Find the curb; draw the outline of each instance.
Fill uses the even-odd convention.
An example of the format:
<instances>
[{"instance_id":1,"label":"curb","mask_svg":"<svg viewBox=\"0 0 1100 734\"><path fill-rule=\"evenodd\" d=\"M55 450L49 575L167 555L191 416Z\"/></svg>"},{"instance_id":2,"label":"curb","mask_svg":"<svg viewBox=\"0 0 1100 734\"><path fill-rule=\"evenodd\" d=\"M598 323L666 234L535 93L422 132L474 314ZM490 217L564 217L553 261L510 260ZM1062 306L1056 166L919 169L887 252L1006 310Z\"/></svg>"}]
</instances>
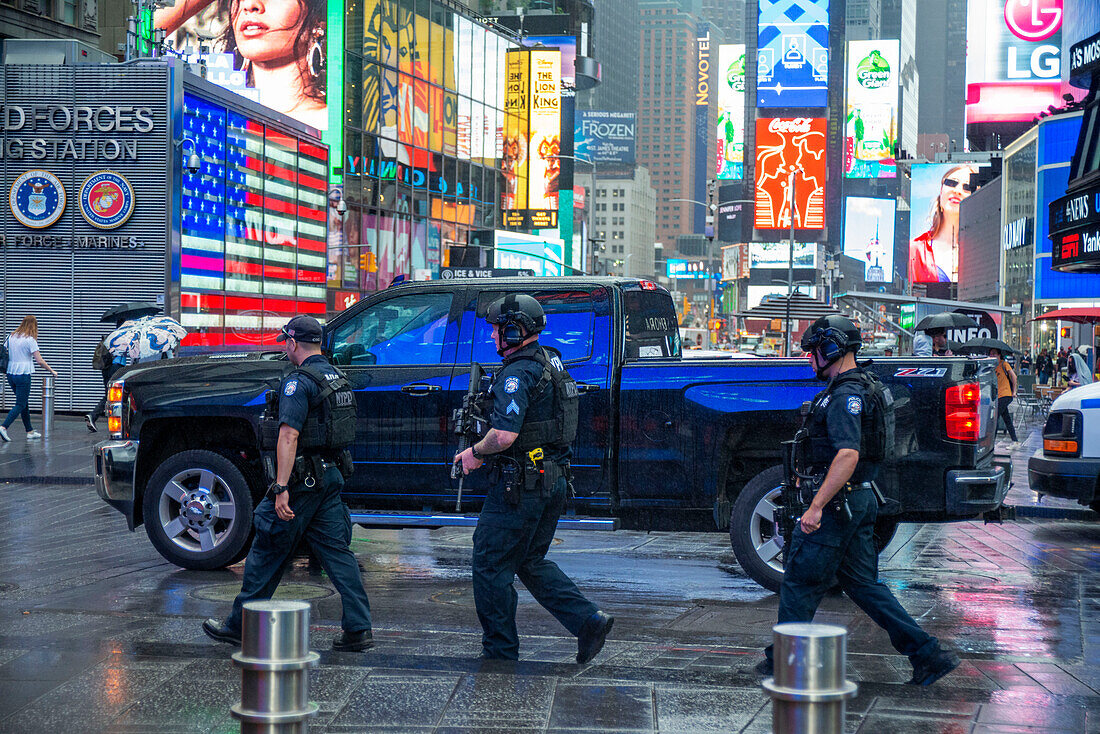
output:
<instances>
[{"instance_id":1,"label":"curb","mask_svg":"<svg viewBox=\"0 0 1100 734\"><path fill-rule=\"evenodd\" d=\"M94 478L90 477L70 476L33 476L11 477L0 477L0 483L5 483L43 485L89 486L94 486Z\"/></svg>"}]
</instances>

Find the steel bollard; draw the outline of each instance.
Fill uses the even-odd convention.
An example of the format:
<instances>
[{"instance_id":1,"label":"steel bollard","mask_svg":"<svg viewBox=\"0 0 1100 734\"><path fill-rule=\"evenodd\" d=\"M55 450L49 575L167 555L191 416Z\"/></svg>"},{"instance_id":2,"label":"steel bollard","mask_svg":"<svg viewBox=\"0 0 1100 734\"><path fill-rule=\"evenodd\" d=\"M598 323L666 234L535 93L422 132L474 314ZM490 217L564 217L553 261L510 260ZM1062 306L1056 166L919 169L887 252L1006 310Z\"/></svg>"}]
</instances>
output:
<instances>
[{"instance_id":1,"label":"steel bollard","mask_svg":"<svg viewBox=\"0 0 1100 734\"><path fill-rule=\"evenodd\" d=\"M43 427L42 431L43 435L47 437L51 435L54 419L55 383L54 378L52 374L45 374L42 379L42 419Z\"/></svg>"},{"instance_id":2,"label":"steel bollard","mask_svg":"<svg viewBox=\"0 0 1100 734\"><path fill-rule=\"evenodd\" d=\"M318 706L309 702L309 669L317 664L320 655L309 650L309 603L297 601L269 601L248 602L244 605L242 624L242 650L232 655L233 663L242 670L242 689L241 702L231 708L231 715L241 721L241 734L308 734L308 719L317 714Z\"/></svg>"},{"instance_id":3,"label":"steel bollard","mask_svg":"<svg viewBox=\"0 0 1100 734\"><path fill-rule=\"evenodd\" d=\"M853 682L845 680L846 664L846 630L838 626L808 623L787 623L774 626L774 677L764 681L763 685L772 698L773 708L772 726L774 734L843 734L845 720L846 700L855 696L859 687Z\"/></svg>"}]
</instances>

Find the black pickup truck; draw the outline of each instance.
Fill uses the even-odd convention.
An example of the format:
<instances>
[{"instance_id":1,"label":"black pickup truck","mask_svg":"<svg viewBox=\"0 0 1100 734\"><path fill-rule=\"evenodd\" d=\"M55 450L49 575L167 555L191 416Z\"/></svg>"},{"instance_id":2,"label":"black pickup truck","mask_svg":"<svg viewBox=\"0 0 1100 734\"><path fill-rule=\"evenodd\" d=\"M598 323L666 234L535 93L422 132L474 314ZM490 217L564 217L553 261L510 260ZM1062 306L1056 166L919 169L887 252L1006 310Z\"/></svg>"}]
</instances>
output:
<instances>
[{"instance_id":1,"label":"black pickup truck","mask_svg":"<svg viewBox=\"0 0 1100 734\"><path fill-rule=\"evenodd\" d=\"M380 291L337 316L326 327L323 349L347 374L356 389L360 421L353 453L356 469L343 495L357 523L402 526L473 525L486 488L483 472L467 478L462 512L455 511L457 485L448 471L457 443L449 422L467 389L471 361L492 369L499 363L483 316L489 303L507 292L528 292L541 302L549 320L541 342L558 348L582 391L580 429L574 448L576 499L562 525L586 528L729 530L735 554L748 575L772 590L781 581L780 548L772 511L779 499L781 441L794 434L802 404L822 388L804 359L694 359L682 352L673 301L664 288L639 279L571 277L415 282ZM268 393L290 366L281 353L180 358L127 370L111 387L112 438L93 448L98 494L125 515L131 530L144 523L151 541L165 558L188 569L211 569L234 563L245 555L250 540L252 508L264 491L257 425ZM891 358L874 361L873 368L891 389L897 409L895 456L879 482L890 502L881 514L878 529L883 548L900 521L937 522L971 518L1000 509L1008 484L1004 468L992 464L995 413L993 361L963 358Z\"/></svg>"}]
</instances>

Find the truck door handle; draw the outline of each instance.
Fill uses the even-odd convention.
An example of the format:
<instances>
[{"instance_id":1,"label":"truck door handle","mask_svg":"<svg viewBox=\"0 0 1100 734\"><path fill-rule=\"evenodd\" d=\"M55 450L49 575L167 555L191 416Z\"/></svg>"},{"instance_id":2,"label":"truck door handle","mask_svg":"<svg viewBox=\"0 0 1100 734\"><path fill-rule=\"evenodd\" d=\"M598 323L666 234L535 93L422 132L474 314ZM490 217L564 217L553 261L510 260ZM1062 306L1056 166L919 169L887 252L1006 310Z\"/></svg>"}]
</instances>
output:
<instances>
[{"instance_id":1,"label":"truck door handle","mask_svg":"<svg viewBox=\"0 0 1100 734\"><path fill-rule=\"evenodd\" d=\"M597 392L602 389L601 386L593 384L583 383L578 382L577 384L578 392L581 393L593 392Z\"/></svg>"},{"instance_id":2,"label":"truck door handle","mask_svg":"<svg viewBox=\"0 0 1100 734\"><path fill-rule=\"evenodd\" d=\"M401 392L414 396L425 396L430 393L442 391L442 386L422 383L414 383L400 387Z\"/></svg>"}]
</instances>

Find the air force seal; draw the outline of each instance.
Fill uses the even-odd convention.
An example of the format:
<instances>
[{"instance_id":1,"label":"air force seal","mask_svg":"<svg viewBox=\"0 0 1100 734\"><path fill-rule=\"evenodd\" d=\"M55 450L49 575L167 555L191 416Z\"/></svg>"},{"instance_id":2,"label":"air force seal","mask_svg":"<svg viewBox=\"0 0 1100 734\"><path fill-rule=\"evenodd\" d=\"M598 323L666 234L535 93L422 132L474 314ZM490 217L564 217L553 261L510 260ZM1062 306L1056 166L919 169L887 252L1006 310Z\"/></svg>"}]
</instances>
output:
<instances>
[{"instance_id":1,"label":"air force seal","mask_svg":"<svg viewBox=\"0 0 1100 734\"><path fill-rule=\"evenodd\" d=\"M114 229L125 223L130 217L134 209L135 199L132 187L125 177L113 171L104 170L94 173L85 180L80 190L79 203L81 214L88 223L99 229Z\"/></svg>"},{"instance_id":2,"label":"air force seal","mask_svg":"<svg viewBox=\"0 0 1100 734\"><path fill-rule=\"evenodd\" d=\"M38 169L33 169L25 172L15 179L10 189L9 198L10 210L17 221L29 228L40 229L46 228L56 223L63 214L66 204L66 194L62 183L50 172Z\"/></svg>"}]
</instances>

